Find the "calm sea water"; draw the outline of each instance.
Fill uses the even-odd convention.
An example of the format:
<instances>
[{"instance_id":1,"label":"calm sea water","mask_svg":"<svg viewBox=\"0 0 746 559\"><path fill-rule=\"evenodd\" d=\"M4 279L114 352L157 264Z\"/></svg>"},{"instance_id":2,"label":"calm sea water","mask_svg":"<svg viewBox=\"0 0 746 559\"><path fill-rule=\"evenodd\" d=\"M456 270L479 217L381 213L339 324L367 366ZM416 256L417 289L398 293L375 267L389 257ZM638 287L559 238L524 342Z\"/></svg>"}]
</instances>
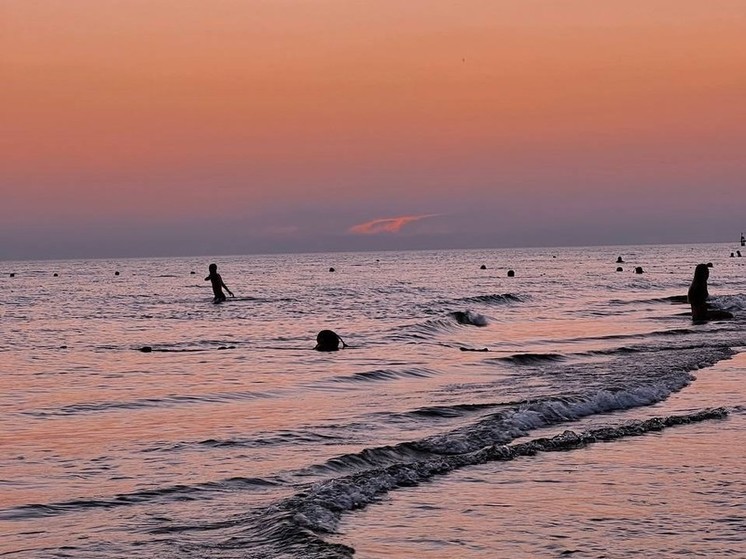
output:
<instances>
[{"instance_id":1,"label":"calm sea water","mask_svg":"<svg viewBox=\"0 0 746 559\"><path fill-rule=\"evenodd\" d=\"M746 557L746 483L742 468L746 413L744 390L746 331L746 259L730 258L734 245L707 245L216 257L214 261L236 298L214 306L204 257L81 261L0 262L0 556L18 558L63 557L325 558L498 557ZM681 299L699 262L711 262L711 304L735 313L733 320L694 325ZM327 327L339 332L350 348L334 353L313 352L316 332Z\"/></svg>"}]
</instances>

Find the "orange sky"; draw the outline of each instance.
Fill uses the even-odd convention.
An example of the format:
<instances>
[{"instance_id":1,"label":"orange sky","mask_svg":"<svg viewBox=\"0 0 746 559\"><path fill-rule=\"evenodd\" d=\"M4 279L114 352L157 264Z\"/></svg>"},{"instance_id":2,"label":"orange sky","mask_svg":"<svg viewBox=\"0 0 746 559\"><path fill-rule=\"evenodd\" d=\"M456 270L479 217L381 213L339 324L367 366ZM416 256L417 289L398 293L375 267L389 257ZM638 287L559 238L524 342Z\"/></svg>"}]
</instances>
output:
<instances>
[{"instance_id":1,"label":"orange sky","mask_svg":"<svg viewBox=\"0 0 746 559\"><path fill-rule=\"evenodd\" d=\"M596 1L492 1L217 0L1 0L0 7L0 216L11 234L47 222L63 230L78 222L97 227L108 219L186 223L197 218L213 223L250 217L246 235L259 235L270 226L307 235L331 216L340 236L358 223L407 215L459 213L468 224L470 212L513 205L555 216L559 232L564 222L557 203L573 199L567 221L643 196L645 208L675 200L673 211L696 213L703 200L691 191L705 186L718 211L730 211L728 228L745 227L742 196L746 168L746 6L741 0ZM422 228L447 227L440 219L417 222ZM626 215L635 215L636 201L620 209ZM454 235L463 228L454 220Z\"/></svg>"}]
</instances>

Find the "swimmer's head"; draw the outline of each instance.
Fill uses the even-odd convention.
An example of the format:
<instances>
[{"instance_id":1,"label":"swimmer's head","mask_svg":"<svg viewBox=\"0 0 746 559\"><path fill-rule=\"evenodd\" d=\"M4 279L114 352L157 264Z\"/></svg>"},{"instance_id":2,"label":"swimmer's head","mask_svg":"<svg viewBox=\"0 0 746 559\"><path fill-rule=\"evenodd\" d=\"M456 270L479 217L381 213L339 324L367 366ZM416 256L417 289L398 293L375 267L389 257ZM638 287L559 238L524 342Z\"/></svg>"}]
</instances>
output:
<instances>
[{"instance_id":1,"label":"swimmer's head","mask_svg":"<svg viewBox=\"0 0 746 559\"><path fill-rule=\"evenodd\" d=\"M209 269L210 273L215 273L217 270L217 265L214 263L213 263L209 265Z\"/></svg>"},{"instance_id":2,"label":"swimmer's head","mask_svg":"<svg viewBox=\"0 0 746 559\"><path fill-rule=\"evenodd\" d=\"M709 269L707 264L698 264L695 268L694 276L694 280L699 282L703 281L707 281L709 277Z\"/></svg>"},{"instance_id":3,"label":"swimmer's head","mask_svg":"<svg viewBox=\"0 0 746 559\"><path fill-rule=\"evenodd\" d=\"M345 347L344 343L337 333L331 330L321 330L317 336L317 343L314 349L318 351L338 351L340 342Z\"/></svg>"}]
</instances>

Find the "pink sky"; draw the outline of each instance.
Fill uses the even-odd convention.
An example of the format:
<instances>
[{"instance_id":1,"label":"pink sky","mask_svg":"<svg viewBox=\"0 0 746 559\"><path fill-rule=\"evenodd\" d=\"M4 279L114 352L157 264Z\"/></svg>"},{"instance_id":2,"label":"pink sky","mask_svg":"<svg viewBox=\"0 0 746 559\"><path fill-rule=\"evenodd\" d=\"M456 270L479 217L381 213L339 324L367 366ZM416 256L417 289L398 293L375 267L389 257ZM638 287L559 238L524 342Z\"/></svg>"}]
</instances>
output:
<instances>
[{"instance_id":1,"label":"pink sky","mask_svg":"<svg viewBox=\"0 0 746 559\"><path fill-rule=\"evenodd\" d=\"M740 0L527 1L467 0L461 2L337 0L302 1L94 0L3 0L0 13L0 259L45 256L192 253L456 246L498 246L731 240L746 228L746 103L746 12ZM356 235L354 227L368 222L443 213L438 219L423 219L384 236Z\"/></svg>"}]
</instances>

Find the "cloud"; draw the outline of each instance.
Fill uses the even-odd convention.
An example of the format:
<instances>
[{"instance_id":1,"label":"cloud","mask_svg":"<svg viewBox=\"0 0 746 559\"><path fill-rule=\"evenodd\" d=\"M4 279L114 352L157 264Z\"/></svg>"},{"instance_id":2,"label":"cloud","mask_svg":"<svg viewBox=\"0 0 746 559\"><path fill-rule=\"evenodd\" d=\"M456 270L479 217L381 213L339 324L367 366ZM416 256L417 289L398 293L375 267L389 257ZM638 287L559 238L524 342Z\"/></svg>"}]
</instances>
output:
<instances>
[{"instance_id":1,"label":"cloud","mask_svg":"<svg viewBox=\"0 0 746 559\"><path fill-rule=\"evenodd\" d=\"M406 225L412 222L418 221L427 218L437 216L441 214L424 214L426 215L406 216L402 216L390 218L377 219L353 226L348 231L355 234L372 235L384 233L397 233Z\"/></svg>"}]
</instances>

